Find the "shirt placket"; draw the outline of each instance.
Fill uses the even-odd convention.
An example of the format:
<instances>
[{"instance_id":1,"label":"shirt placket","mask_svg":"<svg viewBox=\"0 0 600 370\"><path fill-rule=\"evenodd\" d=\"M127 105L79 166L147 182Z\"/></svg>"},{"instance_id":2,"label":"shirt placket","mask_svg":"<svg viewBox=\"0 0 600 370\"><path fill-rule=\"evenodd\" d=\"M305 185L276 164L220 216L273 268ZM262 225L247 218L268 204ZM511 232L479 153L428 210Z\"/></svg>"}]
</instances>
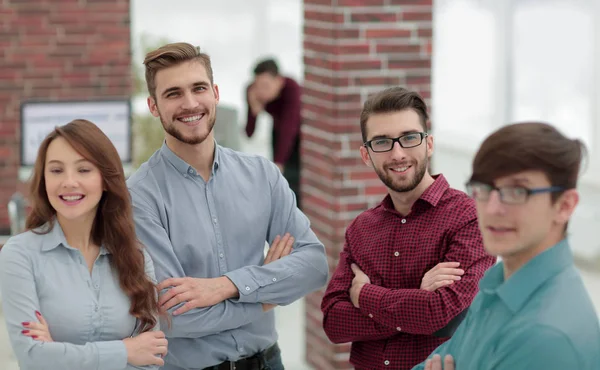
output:
<instances>
[{"instance_id":1,"label":"shirt placket","mask_svg":"<svg viewBox=\"0 0 600 370\"><path fill-rule=\"evenodd\" d=\"M92 269L92 273L89 272L87 264L81 252L76 251L83 277L86 283L90 293L89 295L92 299L91 310L91 321L90 325L91 329L90 336L90 340L96 338L99 333L99 329L101 325L101 319L99 297L100 289L98 259L97 258Z\"/></svg>"},{"instance_id":2,"label":"shirt placket","mask_svg":"<svg viewBox=\"0 0 600 370\"><path fill-rule=\"evenodd\" d=\"M92 316L93 316L92 325L92 335L94 338L98 338L100 333L100 329L102 324L102 314L100 300L101 268L101 259L102 255L99 255L94 262L91 275L90 287L93 293L94 301L94 306Z\"/></svg>"},{"instance_id":3,"label":"shirt placket","mask_svg":"<svg viewBox=\"0 0 600 370\"><path fill-rule=\"evenodd\" d=\"M213 178L211 178L208 183L205 187L205 193L207 201L209 213L214 230L217 250L217 261L220 274L223 275L228 272L227 267L223 242L223 237L220 226L220 221L219 221L214 198L214 192L212 188L214 184Z\"/></svg>"}]
</instances>

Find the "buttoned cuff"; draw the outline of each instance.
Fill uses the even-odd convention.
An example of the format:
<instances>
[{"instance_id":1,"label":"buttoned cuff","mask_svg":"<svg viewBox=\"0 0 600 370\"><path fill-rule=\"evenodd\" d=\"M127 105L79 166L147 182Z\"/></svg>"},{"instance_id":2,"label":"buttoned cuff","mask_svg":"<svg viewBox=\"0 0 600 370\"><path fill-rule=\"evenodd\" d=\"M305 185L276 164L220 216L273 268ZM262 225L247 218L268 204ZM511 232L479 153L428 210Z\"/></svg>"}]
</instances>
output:
<instances>
[{"instance_id":1,"label":"buttoned cuff","mask_svg":"<svg viewBox=\"0 0 600 370\"><path fill-rule=\"evenodd\" d=\"M377 317L380 313L381 307L381 303L388 289L376 285L370 284L365 284L362 288L360 292L359 299L359 308L362 313L372 318Z\"/></svg>"},{"instance_id":2,"label":"buttoned cuff","mask_svg":"<svg viewBox=\"0 0 600 370\"><path fill-rule=\"evenodd\" d=\"M239 298L231 300L235 302L246 303L258 303L258 289L260 286L252 277L249 273L241 269L240 269L229 272L224 275L229 278L237 288L239 292Z\"/></svg>"},{"instance_id":3,"label":"buttoned cuff","mask_svg":"<svg viewBox=\"0 0 600 370\"><path fill-rule=\"evenodd\" d=\"M124 342L120 340L113 341L95 342L95 344L98 350L99 354L98 370L124 370L127 366L127 351Z\"/></svg>"}]
</instances>

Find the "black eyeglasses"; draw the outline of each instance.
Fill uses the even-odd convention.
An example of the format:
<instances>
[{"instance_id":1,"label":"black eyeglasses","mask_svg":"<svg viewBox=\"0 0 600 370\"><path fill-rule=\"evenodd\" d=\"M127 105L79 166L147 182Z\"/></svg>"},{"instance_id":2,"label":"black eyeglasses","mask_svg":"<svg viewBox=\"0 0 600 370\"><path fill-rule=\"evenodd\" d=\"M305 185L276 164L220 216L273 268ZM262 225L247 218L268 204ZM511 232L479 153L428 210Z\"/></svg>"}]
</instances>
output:
<instances>
[{"instance_id":1,"label":"black eyeglasses","mask_svg":"<svg viewBox=\"0 0 600 370\"><path fill-rule=\"evenodd\" d=\"M418 146L422 143L423 139L429 135L423 132L414 132L416 133L411 133L395 138L377 138L372 140L366 141L363 145L370 148L375 152L386 152L392 150L395 143L398 142L402 148L410 148Z\"/></svg>"},{"instance_id":2,"label":"black eyeglasses","mask_svg":"<svg viewBox=\"0 0 600 370\"><path fill-rule=\"evenodd\" d=\"M478 201L488 201L490 196L493 191L498 191L501 202L507 204L522 204L526 202L531 195L543 193L548 193L561 192L565 190L564 188L555 186L540 188L533 188L531 189L519 186L511 186L497 187L482 183L476 182L466 183L467 194Z\"/></svg>"}]
</instances>

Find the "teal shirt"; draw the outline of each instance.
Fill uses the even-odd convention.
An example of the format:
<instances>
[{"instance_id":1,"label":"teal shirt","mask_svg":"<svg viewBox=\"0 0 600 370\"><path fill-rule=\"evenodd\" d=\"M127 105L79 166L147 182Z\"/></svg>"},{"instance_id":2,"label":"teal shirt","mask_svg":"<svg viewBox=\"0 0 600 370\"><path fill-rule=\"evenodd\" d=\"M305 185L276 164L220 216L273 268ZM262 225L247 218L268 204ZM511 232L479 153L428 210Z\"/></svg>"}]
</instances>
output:
<instances>
[{"instance_id":1,"label":"teal shirt","mask_svg":"<svg viewBox=\"0 0 600 370\"><path fill-rule=\"evenodd\" d=\"M456 370L518 370L522 369L567 370L600 370L600 323L590 298L575 266L568 242L565 238L555 246L535 257L505 281L503 262L489 269L479 285L480 291L474 300L465 319L452 338L437 348L432 354L439 354L443 357L448 353L454 357ZM412 368L414 370L424 369L424 362Z\"/></svg>"}]
</instances>

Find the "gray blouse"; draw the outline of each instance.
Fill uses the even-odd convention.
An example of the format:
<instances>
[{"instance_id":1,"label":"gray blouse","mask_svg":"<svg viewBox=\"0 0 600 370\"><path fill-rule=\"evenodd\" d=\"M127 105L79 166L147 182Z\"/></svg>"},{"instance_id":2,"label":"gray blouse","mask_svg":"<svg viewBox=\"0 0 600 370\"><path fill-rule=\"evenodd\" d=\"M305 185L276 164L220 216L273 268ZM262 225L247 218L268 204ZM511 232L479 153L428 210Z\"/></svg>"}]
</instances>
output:
<instances>
[{"instance_id":1,"label":"gray blouse","mask_svg":"<svg viewBox=\"0 0 600 370\"><path fill-rule=\"evenodd\" d=\"M112 270L109 261L110 252L102 246L90 274L83 256L78 249L69 246L59 224L55 221L52 231L42 236L29 231L10 238L0 252L0 288L4 313L10 340L21 370L122 370L139 368L127 363L127 352L122 340L134 334L137 319L129 314L130 300L120 287L116 272ZM40 342L22 334L23 322L36 321L35 310L40 311L48 323L53 342ZM146 274L156 283L153 265L149 255L144 249ZM157 369L157 366L148 366L143 369Z\"/></svg>"}]
</instances>

